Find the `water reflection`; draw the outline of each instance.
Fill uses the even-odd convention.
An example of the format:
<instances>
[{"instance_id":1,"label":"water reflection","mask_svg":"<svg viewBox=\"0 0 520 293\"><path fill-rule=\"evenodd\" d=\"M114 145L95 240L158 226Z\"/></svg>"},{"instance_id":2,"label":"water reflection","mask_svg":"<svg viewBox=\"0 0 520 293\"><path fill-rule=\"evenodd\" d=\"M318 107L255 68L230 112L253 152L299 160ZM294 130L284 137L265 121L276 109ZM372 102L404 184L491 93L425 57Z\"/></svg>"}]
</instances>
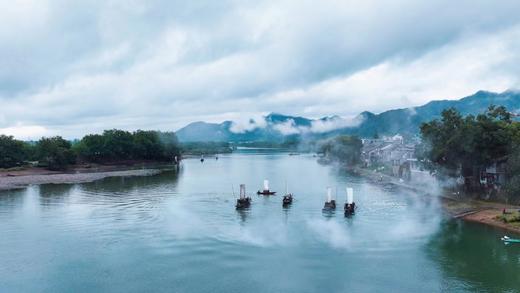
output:
<instances>
[{"instance_id":1,"label":"water reflection","mask_svg":"<svg viewBox=\"0 0 520 293\"><path fill-rule=\"evenodd\" d=\"M122 194L130 192L134 192L137 190L150 190L160 186L166 188L175 189L179 177L183 173L182 168L175 170L166 170L159 174L152 176L141 176L119 177L110 177L92 182L80 184L80 188L86 192L97 193L108 195L116 194Z\"/></svg>"},{"instance_id":2,"label":"water reflection","mask_svg":"<svg viewBox=\"0 0 520 293\"><path fill-rule=\"evenodd\" d=\"M504 245L499 239L505 232L473 223L451 220L442 222L441 229L433 237L427 248L431 258L436 261L441 268L446 280L455 278L463 280L465 285L472 291L514 292L520 288L520 245Z\"/></svg>"},{"instance_id":3,"label":"water reflection","mask_svg":"<svg viewBox=\"0 0 520 293\"><path fill-rule=\"evenodd\" d=\"M151 287L158 291L195 292L315 292L327 291L378 292L384 291L409 292L429 292L452 288L469 291L491 288L507 289L519 287L512 276L518 276L519 266L513 262L518 250L506 250L491 232L481 227L459 226L451 227L442 221L438 200L400 190L388 191L344 170L319 165L311 156L270 153L266 155L223 155L217 160L186 160L179 172L174 170L150 177L109 178L95 182L72 185L48 185L12 192L0 192L0 286L7 292L36 292L44 282L52 292L108 291L149 291ZM231 186L242 183L255 192L264 178L268 178L274 190L282 191L286 181L295 195L294 204L284 209L281 196L264 197L254 195L251 209L240 211L235 210L236 197ZM342 206L347 197L342 192L347 185L355 190L354 200L359 208L351 219L344 217ZM326 195L326 186L338 187L336 214L323 215L322 210ZM491 272L492 268L510 276L479 276L478 271ZM473 240L484 246L479 249L471 248ZM500 260L507 265L499 270ZM493 241L485 242L491 236Z\"/></svg>"},{"instance_id":4,"label":"water reflection","mask_svg":"<svg viewBox=\"0 0 520 293\"><path fill-rule=\"evenodd\" d=\"M0 192L0 213L8 213L12 211L10 210L14 208L18 208L22 207L24 202L27 191L24 187L23 189L18 189L8 190Z\"/></svg>"},{"instance_id":5,"label":"water reflection","mask_svg":"<svg viewBox=\"0 0 520 293\"><path fill-rule=\"evenodd\" d=\"M246 224L245 223L250 212L249 209L237 209L236 211L242 224Z\"/></svg>"},{"instance_id":6,"label":"water reflection","mask_svg":"<svg viewBox=\"0 0 520 293\"><path fill-rule=\"evenodd\" d=\"M39 185L38 192L39 190L39 199L41 207L47 207L59 204L63 204L72 193L75 189L75 185L71 184L46 184L44 185Z\"/></svg>"}]
</instances>

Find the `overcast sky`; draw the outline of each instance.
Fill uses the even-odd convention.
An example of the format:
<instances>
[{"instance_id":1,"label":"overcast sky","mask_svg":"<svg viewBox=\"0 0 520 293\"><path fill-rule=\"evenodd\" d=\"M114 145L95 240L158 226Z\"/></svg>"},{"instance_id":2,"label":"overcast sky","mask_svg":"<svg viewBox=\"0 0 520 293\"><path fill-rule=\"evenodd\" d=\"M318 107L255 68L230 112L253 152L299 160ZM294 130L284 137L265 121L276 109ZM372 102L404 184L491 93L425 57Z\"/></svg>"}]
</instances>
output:
<instances>
[{"instance_id":1,"label":"overcast sky","mask_svg":"<svg viewBox=\"0 0 520 293\"><path fill-rule=\"evenodd\" d=\"M520 1L480 1L476 0L398 1L301 1L194 1L150 0L92 1L0 0L0 133L11 134L23 139L59 134L71 138L111 128L176 130L188 123L199 120L217 122L275 112L314 118L334 114L349 118L365 110L380 112L391 108L416 106L433 99L453 99L469 95L479 90L501 91L518 88L520 73Z\"/></svg>"}]
</instances>

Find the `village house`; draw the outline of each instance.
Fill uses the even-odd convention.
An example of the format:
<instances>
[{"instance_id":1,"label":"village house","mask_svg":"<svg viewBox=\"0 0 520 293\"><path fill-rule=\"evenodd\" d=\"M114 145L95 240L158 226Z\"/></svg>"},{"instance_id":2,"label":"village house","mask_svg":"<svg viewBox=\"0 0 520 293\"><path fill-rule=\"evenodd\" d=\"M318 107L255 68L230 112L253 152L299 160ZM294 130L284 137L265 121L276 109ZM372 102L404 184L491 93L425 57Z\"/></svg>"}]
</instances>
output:
<instances>
[{"instance_id":1,"label":"village house","mask_svg":"<svg viewBox=\"0 0 520 293\"><path fill-rule=\"evenodd\" d=\"M376 165L385 165L392 168L392 175L404 179L410 179L412 166L416 165L415 154L415 144L406 144L402 136L400 135L396 135L391 137L384 137L380 139L362 139L363 145L362 156L365 167L370 167Z\"/></svg>"}]
</instances>

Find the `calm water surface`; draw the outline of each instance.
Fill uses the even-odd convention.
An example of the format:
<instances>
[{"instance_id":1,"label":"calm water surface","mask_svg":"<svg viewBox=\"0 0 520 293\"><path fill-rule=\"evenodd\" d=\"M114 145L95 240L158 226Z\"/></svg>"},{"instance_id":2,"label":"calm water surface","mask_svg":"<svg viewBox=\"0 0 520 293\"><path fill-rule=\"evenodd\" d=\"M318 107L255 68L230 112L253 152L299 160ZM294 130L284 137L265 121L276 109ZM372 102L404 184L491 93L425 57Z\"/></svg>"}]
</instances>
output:
<instances>
[{"instance_id":1,"label":"calm water surface","mask_svg":"<svg viewBox=\"0 0 520 293\"><path fill-rule=\"evenodd\" d=\"M437 200L398 190L389 190L369 184L363 179L317 163L315 158L306 155L290 156L285 153L264 152L234 153L201 163L197 160L186 160L179 171L169 171L153 177L111 178L87 184L33 186L23 190L0 192L0 292L318 292L520 292L520 245L505 246L498 239L504 233L487 227L443 218ZM321 211L327 186L337 187L337 199L341 207L345 199L344 189L347 185L354 188L358 211L353 218L345 219L339 209L336 215L323 215ZM286 180L295 197L293 207L282 209L281 196L263 197L252 195L261 185L264 178L270 179L272 189L283 193ZM254 200L250 211L237 212L234 207L238 183L245 183Z\"/></svg>"}]
</instances>

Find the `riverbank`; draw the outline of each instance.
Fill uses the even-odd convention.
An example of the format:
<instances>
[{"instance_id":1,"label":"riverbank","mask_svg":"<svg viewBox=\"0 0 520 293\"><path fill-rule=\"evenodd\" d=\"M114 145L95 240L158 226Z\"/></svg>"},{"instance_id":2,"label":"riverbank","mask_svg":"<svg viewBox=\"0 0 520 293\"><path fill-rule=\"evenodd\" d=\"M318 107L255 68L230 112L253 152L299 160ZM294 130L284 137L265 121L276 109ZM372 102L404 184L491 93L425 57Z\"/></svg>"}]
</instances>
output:
<instances>
[{"instance_id":1,"label":"riverbank","mask_svg":"<svg viewBox=\"0 0 520 293\"><path fill-rule=\"evenodd\" d=\"M520 206L506 205L502 203L463 198L459 196L454 195L447 191L440 188L432 189L432 187L427 185L412 185L391 176L371 170L362 168L355 168L351 170L361 176L367 179L372 183L387 188L401 188L413 191L421 194L439 197L444 211L447 215L454 218L483 224L495 227L520 235L520 223L505 223L500 218L505 207L506 211L518 211Z\"/></svg>"},{"instance_id":2,"label":"riverbank","mask_svg":"<svg viewBox=\"0 0 520 293\"><path fill-rule=\"evenodd\" d=\"M90 182L110 177L148 176L155 175L162 172L166 168L172 168L173 164L168 164L153 162L135 162L127 164L101 165L99 164L77 165L63 171L52 171L42 168L34 167L15 170L4 170L0 171L0 190L4 190L24 188L30 185L37 184L66 184Z\"/></svg>"}]
</instances>

